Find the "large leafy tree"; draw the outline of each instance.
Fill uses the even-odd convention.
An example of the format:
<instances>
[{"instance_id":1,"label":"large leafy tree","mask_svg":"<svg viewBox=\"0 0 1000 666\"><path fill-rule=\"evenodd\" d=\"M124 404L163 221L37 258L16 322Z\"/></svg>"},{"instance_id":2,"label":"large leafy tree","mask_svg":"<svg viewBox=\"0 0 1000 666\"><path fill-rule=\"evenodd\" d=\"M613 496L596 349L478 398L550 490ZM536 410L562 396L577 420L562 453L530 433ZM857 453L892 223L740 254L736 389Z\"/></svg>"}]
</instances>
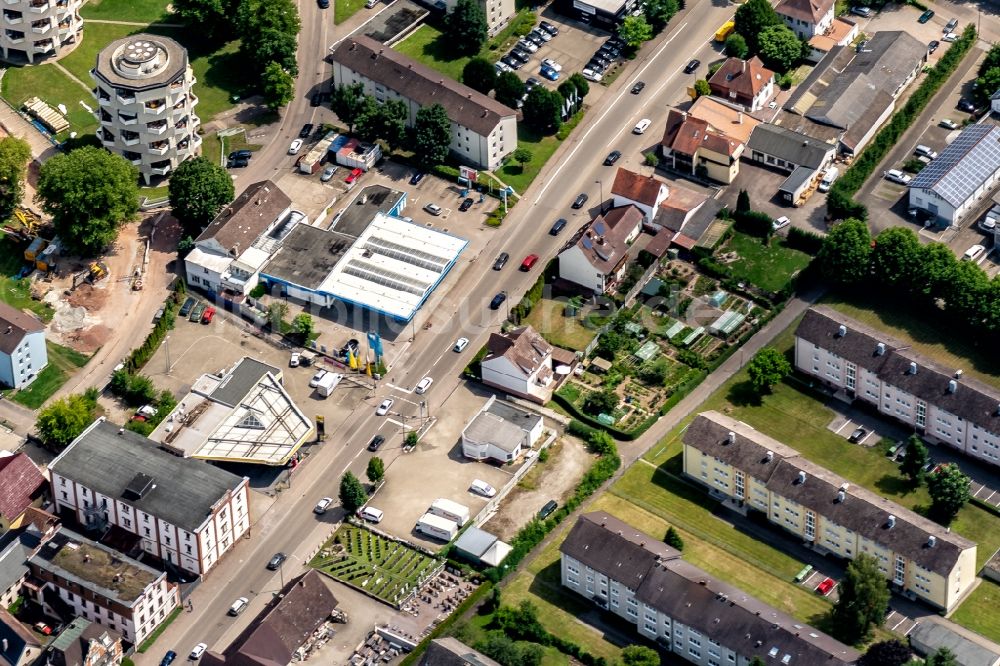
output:
<instances>
[{"instance_id":1,"label":"large leafy tree","mask_svg":"<svg viewBox=\"0 0 1000 666\"><path fill-rule=\"evenodd\" d=\"M495 66L487 59L480 57L474 57L463 67L462 82L466 85L484 94L488 94L493 89L496 84L497 78L497 72Z\"/></svg>"},{"instance_id":2,"label":"large leafy tree","mask_svg":"<svg viewBox=\"0 0 1000 666\"><path fill-rule=\"evenodd\" d=\"M488 38L488 27L485 13L478 0L458 0L454 8L447 18L448 40L457 54L469 55L478 53Z\"/></svg>"},{"instance_id":3,"label":"large leafy tree","mask_svg":"<svg viewBox=\"0 0 1000 666\"><path fill-rule=\"evenodd\" d=\"M765 66L780 73L788 72L801 58L803 50L802 43L794 32L784 24L765 27L757 36L758 46L758 53Z\"/></svg>"},{"instance_id":4,"label":"large leafy tree","mask_svg":"<svg viewBox=\"0 0 1000 666\"><path fill-rule=\"evenodd\" d=\"M541 85L537 85L529 92L523 108L524 121L530 126L543 133L548 133L556 131L561 123L561 112L563 104L562 96L556 91L552 91Z\"/></svg>"},{"instance_id":5,"label":"large leafy tree","mask_svg":"<svg viewBox=\"0 0 1000 666\"><path fill-rule=\"evenodd\" d=\"M867 225L862 221L855 219L848 219L832 229L824 240L817 257L823 275L832 282L850 286L858 284L865 280L869 275L871 248L871 237Z\"/></svg>"},{"instance_id":6,"label":"large leafy tree","mask_svg":"<svg viewBox=\"0 0 1000 666\"><path fill-rule=\"evenodd\" d=\"M880 624L886 614L891 593L886 580L879 568L878 562L873 556L862 553L848 565L846 573L840 584L839 592L840 596L832 611L832 624L838 637L848 644L856 643L868 635L872 626Z\"/></svg>"},{"instance_id":7,"label":"large leafy tree","mask_svg":"<svg viewBox=\"0 0 1000 666\"><path fill-rule=\"evenodd\" d=\"M575 72L569 77L568 81L572 83L576 87L578 95L582 98L588 94L590 89L589 83L580 72Z\"/></svg>"},{"instance_id":8,"label":"large leafy tree","mask_svg":"<svg viewBox=\"0 0 1000 666\"><path fill-rule=\"evenodd\" d=\"M912 654L910 648L899 640L892 639L872 644L858 662L858 666L902 666L910 661Z\"/></svg>"},{"instance_id":9,"label":"large leafy tree","mask_svg":"<svg viewBox=\"0 0 1000 666\"><path fill-rule=\"evenodd\" d=\"M936 242L921 246L917 270L913 277L913 288L927 299L935 299L943 297L944 291L953 274L958 261L949 247L941 243Z\"/></svg>"},{"instance_id":10,"label":"large leafy tree","mask_svg":"<svg viewBox=\"0 0 1000 666\"><path fill-rule=\"evenodd\" d=\"M261 79L263 96L268 107L275 111L287 105L294 98L295 79L277 61L271 61L265 67Z\"/></svg>"},{"instance_id":11,"label":"large leafy tree","mask_svg":"<svg viewBox=\"0 0 1000 666\"><path fill-rule=\"evenodd\" d=\"M695 93L697 97L706 96L711 95L711 89L709 84L707 80L703 79L699 79L695 81L694 88Z\"/></svg>"},{"instance_id":12,"label":"large leafy tree","mask_svg":"<svg viewBox=\"0 0 1000 666\"><path fill-rule=\"evenodd\" d=\"M620 399L615 391L608 389L592 391L585 397L582 406L583 410L587 413L595 416L602 413L610 414L618 406Z\"/></svg>"},{"instance_id":13,"label":"large leafy tree","mask_svg":"<svg viewBox=\"0 0 1000 666\"><path fill-rule=\"evenodd\" d=\"M636 49L641 46L644 42L652 38L653 30L651 26L644 15L633 16L629 15L624 20L619 29L619 35L626 45L632 49Z\"/></svg>"},{"instance_id":14,"label":"large leafy tree","mask_svg":"<svg viewBox=\"0 0 1000 666\"><path fill-rule=\"evenodd\" d=\"M225 205L233 200L235 192L232 179L223 168L204 157L196 157L180 164L171 177L168 188L169 196L173 214L181 224L186 236L197 237Z\"/></svg>"},{"instance_id":15,"label":"large leafy tree","mask_svg":"<svg viewBox=\"0 0 1000 666\"><path fill-rule=\"evenodd\" d=\"M959 261L955 265L949 280L945 281L942 286L942 295L946 304L945 310L957 320L975 326L981 319L982 306L991 291L990 279L982 269L973 262L967 261Z\"/></svg>"},{"instance_id":16,"label":"large leafy tree","mask_svg":"<svg viewBox=\"0 0 1000 666\"><path fill-rule=\"evenodd\" d=\"M377 484L384 478L385 472L384 463L380 457L375 456L375 457L370 458L366 469L366 476L371 483Z\"/></svg>"},{"instance_id":17,"label":"large leafy tree","mask_svg":"<svg viewBox=\"0 0 1000 666\"><path fill-rule=\"evenodd\" d=\"M767 393L771 392L771 387L783 380L791 371L791 365L782 353L773 347L764 347L754 355L747 367L748 376L751 383L758 392Z\"/></svg>"},{"instance_id":18,"label":"large leafy tree","mask_svg":"<svg viewBox=\"0 0 1000 666\"><path fill-rule=\"evenodd\" d=\"M44 210L52 216L55 229L68 252L90 255L100 252L115 240L121 226L130 220L138 212L138 169L119 155L94 147L84 147L66 154L55 155L41 166L36 192Z\"/></svg>"},{"instance_id":19,"label":"large leafy tree","mask_svg":"<svg viewBox=\"0 0 1000 666\"><path fill-rule=\"evenodd\" d=\"M512 72L503 72L497 78L495 86L495 96L496 100L505 105L512 108L516 108L519 100L523 97L525 90L525 86L523 82L517 75Z\"/></svg>"},{"instance_id":20,"label":"large leafy tree","mask_svg":"<svg viewBox=\"0 0 1000 666\"><path fill-rule=\"evenodd\" d=\"M976 80L977 86L975 92L977 99L982 103L988 101L991 95L1000 89L1000 66L996 66L983 71Z\"/></svg>"},{"instance_id":21,"label":"large leafy tree","mask_svg":"<svg viewBox=\"0 0 1000 666\"><path fill-rule=\"evenodd\" d=\"M295 55L297 37L301 24L296 5L292 0L241 0L236 11L236 26L241 39L243 54L254 66L258 73L263 73L269 62L276 62L294 78L298 73Z\"/></svg>"},{"instance_id":22,"label":"large leafy tree","mask_svg":"<svg viewBox=\"0 0 1000 666\"><path fill-rule=\"evenodd\" d=\"M338 498L344 510L352 514L364 505L368 498L367 492L358 478L352 472L348 471L341 478Z\"/></svg>"},{"instance_id":23,"label":"large leafy tree","mask_svg":"<svg viewBox=\"0 0 1000 666\"><path fill-rule=\"evenodd\" d=\"M923 468L930 460L927 447L918 435L914 434L909 437L906 443L906 451L900 466L900 472L908 478L915 486L924 480L924 473Z\"/></svg>"},{"instance_id":24,"label":"large leafy tree","mask_svg":"<svg viewBox=\"0 0 1000 666\"><path fill-rule=\"evenodd\" d=\"M958 666L959 663L954 654L946 647L942 647L929 656L925 662L925 666Z\"/></svg>"},{"instance_id":25,"label":"large leafy tree","mask_svg":"<svg viewBox=\"0 0 1000 666\"><path fill-rule=\"evenodd\" d=\"M211 39L212 38L227 35L232 28L229 18L234 11L233 0L173 0L171 4L176 16L193 27L197 27L200 33Z\"/></svg>"},{"instance_id":26,"label":"large leafy tree","mask_svg":"<svg viewBox=\"0 0 1000 666\"><path fill-rule=\"evenodd\" d=\"M73 394L55 401L40 411L36 423L36 427L40 436L48 445L61 449L71 443L93 420L96 407L96 393L89 392L84 394Z\"/></svg>"},{"instance_id":27,"label":"large leafy tree","mask_svg":"<svg viewBox=\"0 0 1000 666\"><path fill-rule=\"evenodd\" d=\"M26 141L17 137L10 136L0 139L0 218L7 219L21 202L24 195L24 184L27 171L27 166L32 157L30 146Z\"/></svg>"},{"instance_id":28,"label":"large leafy tree","mask_svg":"<svg viewBox=\"0 0 1000 666\"><path fill-rule=\"evenodd\" d=\"M882 232L877 236L871 255L873 270L877 278L888 286L893 287L901 286L908 287L919 268L921 245L915 233L910 229L903 227L892 227Z\"/></svg>"},{"instance_id":29,"label":"large leafy tree","mask_svg":"<svg viewBox=\"0 0 1000 666\"><path fill-rule=\"evenodd\" d=\"M737 8L734 19L735 25L734 31L745 38L750 54L757 53L759 46L758 37L765 28L782 24L782 20L777 14L768 0L748 0Z\"/></svg>"},{"instance_id":30,"label":"large leafy tree","mask_svg":"<svg viewBox=\"0 0 1000 666\"><path fill-rule=\"evenodd\" d=\"M451 123L444 108L439 103L422 108L418 111L415 118L413 136L413 146L416 157L423 168L430 168L444 162L450 150L451 136Z\"/></svg>"},{"instance_id":31,"label":"large leafy tree","mask_svg":"<svg viewBox=\"0 0 1000 666\"><path fill-rule=\"evenodd\" d=\"M358 118L365 109L366 97L363 83L354 83L356 84L336 86L331 92L331 105L332 109L340 121L346 124L350 133L354 133L354 128Z\"/></svg>"},{"instance_id":32,"label":"large leafy tree","mask_svg":"<svg viewBox=\"0 0 1000 666\"><path fill-rule=\"evenodd\" d=\"M745 38L740 34L734 32L728 36L725 42L725 51L726 55L742 59L746 58L748 54L748 47Z\"/></svg>"},{"instance_id":33,"label":"large leafy tree","mask_svg":"<svg viewBox=\"0 0 1000 666\"><path fill-rule=\"evenodd\" d=\"M623 666L659 666L660 662L659 654L654 650L648 647L640 645L631 645L622 650L621 657Z\"/></svg>"},{"instance_id":34,"label":"large leafy tree","mask_svg":"<svg viewBox=\"0 0 1000 666\"><path fill-rule=\"evenodd\" d=\"M390 150L400 147L405 142L408 111L406 104L400 100L387 100L380 103L372 96L365 96L356 120L357 129L360 134L371 139L380 139L388 145Z\"/></svg>"},{"instance_id":35,"label":"large leafy tree","mask_svg":"<svg viewBox=\"0 0 1000 666\"><path fill-rule=\"evenodd\" d=\"M679 10L679 6L677 0L647 0L643 8L644 14L648 22L656 32L661 31Z\"/></svg>"},{"instance_id":36,"label":"large leafy tree","mask_svg":"<svg viewBox=\"0 0 1000 666\"><path fill-rule=\"evenodd\" d=\"M947 525L955 518L960 510L970 500L970 480L955 463L947 463L941 465L926 477L927 488L931 498L930 516L939 523Z\"/></svg>"}]
</instances>

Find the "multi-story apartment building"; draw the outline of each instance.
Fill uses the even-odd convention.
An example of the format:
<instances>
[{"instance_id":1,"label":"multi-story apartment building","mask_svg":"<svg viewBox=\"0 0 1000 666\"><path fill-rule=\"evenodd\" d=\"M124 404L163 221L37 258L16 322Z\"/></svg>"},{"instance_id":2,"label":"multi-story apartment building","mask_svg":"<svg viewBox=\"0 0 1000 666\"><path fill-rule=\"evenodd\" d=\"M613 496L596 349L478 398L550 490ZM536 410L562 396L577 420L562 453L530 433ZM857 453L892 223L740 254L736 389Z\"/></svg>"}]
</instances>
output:
<instances>
[{"instance_id":1,"label":"multi-story apartment building","mask_svg":"<svg viewBox=\"0 0 1000 666\"><path fill-rule=\"evenodd\" d=\"M97 85L94 92L98 106L95 114L100 124L96 134L104 147L123 156L138 168L147 186L154 177L168 176L181 162L200 153L201 138L196 131L201 122L194 110L199 101L192 91L196 80L188 61L187 51L173 40L159 35L139 34L116 40L100 51L91 75Z\"/></svg>"},{"instance_id":2,"label":"multi-story apartment building","mask_svg":"<svg viewBox=\"0 0 1000 666\"><path fill-rule=\"evenodd\" d=\"M516 9L514 0L478 0L486 19L488 33L490 37L494 36L506 26L514 16ZM431 3L438 8L449 13L454 10L457 0L436 0Z\"/></svg>"},{"instance_id":3,"label":"multi-story apartment building","mask_svg":"<svg viewBox=\"0 0 1000 666\"><path fill-rule=\"evenodd\" d=\"M713 577L705 571L682 560L678 551L604 512L594 512L581 515L561 546L561 583L565 586L633 624L642 636L700 666L746 666L756 657L769 664L845 666L856 663L860 655L856 650Z\"/></svg>"},{"instance_id":4,"label":"multi-story apartment building","mask_svg":"<svg viewBox=\"0 0 1000 666\"><path fill-rule=\"evenodd\" d=\"M876 557L882 572L898 592L950 611L974 585L976 578L976 544L913 512L866 489L851 485L843 478L805 459L795 450L734 419L712 410L698 415L683 435L683 468L686 475L706 486L713 495L732 502L739 510L763 512L770 522L796 535L819 551L850 560L863 553Z\"/></svg>"},{"instance_id":5,"label":"multi-story apartment building","mask_svg":"<svg viewBox=\"0 0 1000 666\"><path fill-rule=\"evenodd\" d=\"M951 446L974 458L993 465L1000 465L1000 391L965 375L962 369L946 368L924 356L905 343L825 306L815 306L807 312L796 331L795 346L795 365L797 369L838 390L837 395L848 400L860 400L876 408L880 413L901 421L930 441Z\"/></svg>"},{"instance_id":6,"label":"multi-story apartment building","mask_svg":"<svg viewBox=\"0 0 1000 666\"><path fill-rule=\"evenodd\" d=\"M102 530L114 525L132 537L138 548L170 567L175 567L195 575L203 575L212 569L219 560L249 530L248 480L198 460L173 456L142 436L109 423L102 417L93 423L49 465L50 484L56 513L89 529Z\"/></svg>"},{"instance_id":7,"label":"multi-story apartment building","mask_svg":"<svg viewBox=\"0 0 1000 666\"><path fill-rule=\"evenodd\" d=\"M4 60L10 60L22 56L30 63L34 63L35 59L53 56L60 57L67 54L79 43L83 27L83 20L79 13L84 0L4 0L2 21L3 30L0 34L0 46Z\"/></svg>"},{"instance_id":8,"label":"multi-story apartment building","mask_svg":"<svg viewBox=\"0 0 1000 666\"><path fill-rule=\"evenodd\" d=\"M28 560L31 577L25 584L35 601L56 617L68 614L89 620L121 634L124 639L137 645L152 633L180 603L180 595L176 584L168 582L166 574L74 533L63 527Z\"/></svg>"},{"instance_id":9,"label":"multi-story apartment building","mask_svg":"<svg viewBox=\"0 0 1000 666\"><path fill-rule=\"evenodd\" d=\"M444 108L451 122L451 151L461 161L477 168L496 169L517 146L517 112L490 97L441 74L365 35L356 34L340 42L331 53L334 87L362 83L366 94L374 96L380 103L392 98L404 102L409 110L407 124L411 127L420 108L438 103Z\"/></svg>"},{"instance_id":10,"label":"multi-story apartment building","mask_svg":"<svg viewBox=\"0 0 1000 666\"><path fill-rule=\"evenodd\" d=\"M38 373L47 366L47 350L45 340L45 328L43 323L34 317L5 303L0 302L0 385L17 389L25 387L37 378Z\"/></svg>"}]
</instances>

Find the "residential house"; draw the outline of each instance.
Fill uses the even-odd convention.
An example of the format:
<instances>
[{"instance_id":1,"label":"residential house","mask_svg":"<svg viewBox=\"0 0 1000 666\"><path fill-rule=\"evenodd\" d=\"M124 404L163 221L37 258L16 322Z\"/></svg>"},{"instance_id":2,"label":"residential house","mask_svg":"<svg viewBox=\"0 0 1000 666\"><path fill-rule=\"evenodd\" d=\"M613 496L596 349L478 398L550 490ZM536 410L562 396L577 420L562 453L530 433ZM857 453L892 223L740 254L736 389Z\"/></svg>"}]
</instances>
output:
<instances>
[{"instance_id":1,"label":"residential house","mask_svg":"<svg viewBox=\"0 0 1000 666\"><path fill-rule=\"evenodd\" d=\"M265 608L221 653L209 650L201 659L201 666L284 665L303 660L317 637L326 637L326 632L319 631L330 619L339 603L327 586L321 574L313 569L291 580L279 591L275 593Z\"/></svg>"},{"instance_id":2,"label":"residential house","mask_svg":"<svg viewBox=\"0 0 1000 666\"><path fill-rule=\"evenodd\" d=\"M484 384L541 404L548 403L561 377L554 372L557 366L571 368L576 362L575 353L552 346L530 326L523 326L504 333L492 333L487 343L488 352L481 362L481 376Z\"/></svg>"},{"instance_id":3,"label":"residential house","mask_svg":"<svg viewBox=\"0 0 1000 666\"><path fill-rule=\"evenodd\" d=\"M832 163L836 152L836 146L790 129L777 125L763 123L756 126L747 144L747 150L743 158L788 172L789 175L779 188L779 193L785 203L794 205L799 202L802 194L810 184L817 180L828 165Z\"/></svg>"},{"instance_id":4,"label":"residential house","mask_svg":"<svg viewBox=\"0 0 1000 666\"><path fill-rule=\"evenodd\" d=\"M45 659L44 666L117 666L122 663L123 655L121 635L94 622L81 618L74 618L45 649Z\"/></svg>"},{"instance_id":5,"label":"residential house","mask_svg":"<svg viewBox=\"0 0 1000 666\"><path fill-rule=\"evenodd\" d=\"M478 0L486 21L488 37L496 36L503 28L507 26L516 13L515 0ZM450 13L454 10L457 0L428 0L428 4L432 4L445 12Z\"/></svg>"},{"instance_id":6,"label":"residential house","mask_svg":"<svg viewBox=\"0 0 1000 666\"><path fill-rule=\"evenodd\" d=\"M909 207L922 211L932 220L949 225L957 225L970 214L980 210L981 205L1000 184L1000 126L986 123L968 125L930 164L914 177L909 186Z\"/></svg>"},{"instance_id":7,"label":"residential house","mask_svg":"<svg viewBox=\"0 0 1000 666\"><path fill-rule=\"evenodd\" d=\"M35 661L41 653L41 643L30 629L24 625L3 607L0 607L0 666L27 666Z\"/></svg>"},{"instance_id":8,"label":"residential house","mask_svg":"<svg viewBox=\"0 0 1000 666\"><path fill-rule=\"evenodd\" d=\"M806 60L815 63L819 63L831 52L837 47L848 47L856 41L860 31L857 23L845 17L835 18L827 30L808 39L811 50Z\"/></svg>"},{"instance_id":9,"label":"residential house","mask_svg":"<svg viewBox=\"0 0 1000 666\"><path fill-rule=\"evenodd\" d=\"M835 389L837 396L847 400L860 400L885 415L900 421L930 441L952 447L975 459L993 465L1000 465L1000 391L963 374L962 369L947 368L914 350L911 346L859 321L825 306L814 306L807 311L796 330L795 349L795 368Z\"/></svg>"},{"instance_id":10,"label":"residential house","mask_svg":"<svg viewBox=\"0 0 1000 666\"><path fill-rule=\"evenodd\" d=\"M104 532L110 527L118 538L170 568L176 568L195 575L205 575L249 531L248 480L201 461L171 455L144 437L108 422L101 416L57 456L48 469L56 513L88 529Z\"/></svg>"},{"instance_id":11,"label":"residential house","mask_svg":"<svg viewBox=\"0 0 1000 666\"><path fill-rule=\"evenodd\" d=\"M217 294L229 300L240 302L257 285L260 268L277 248L278 242L299 222L308 223L304 214L292 210L290 198L270 180L252 183L229 205L225 207L195 240L195 246L185 258L186 282L213 295Z\"/></svg>"},{"instance_id":12,"label":"residential house","mask_svg":"<svg viewBox=\"0 0 1000 666\"><path fill-rule=\"evenodd\" d=\"M20 389L29 385L47 365L47 353L44 326L36 317L0 301L0 385L11 388Z\"/></svg>"},{"instance_id":13,"label":"residential house","mask_svg":"<svg viewBox=\"0 0 1000 666\"><path fill-rule=\"evenodd\" d=\"M640 635L692 663L701 666L748 666L755 658L769 664L846 666L856 663L861 654L852 648L751 596L747 592L719 580L703 570L684 561L679 551L664 544L661 539L641 532L606 512L600 511L581 515L560 547L561 584L632 625Z\"/></svg>"},{"instance_id":14,"label":"residential house","mask_svg":"<svg viewBox=\"0 0 1000 666\"><path fill-rule=\"evenodd\" d=\"M929 520L862 487L852 486L847 480L806 459L795 450L726 415L712 411L699 414L683 434L683 469L686 476L704 485L715 496L731 503L738 510L760 512L773 524L786 530L818 551L850 560L864 553L876 557L880 570L895 590L946 611L953 609L976 584L976 544Z\"/></svg>"},{"instance_id":15,"label":"residential house","mask_svg":"<svg viewBox=\"0 0 1000 666\"><path fill-rule=\"evenodd\" d=\"M635 205L630 204L613 208L595 218L580 236L558 255L559 267L558 277L573 283L595 294L603 294L614 288L626 275L630 244L639 236L644 218L643 211Z\"/></svg>"},{"instance_id":16,"label":"residential house","mask_svg":"<svg viewBox=\"0 0 1000 666\"><path fill-rule=\"evenodd\" d=\"M498 662L469 647L454 637L441 637L431 641L418 662L418 666L501 666Z\"/></svg>"},{"instance_id":17,"label":"residential house","mask_svg":"<svg viewBox=\"0 0 1000 666\"><path fill-rule=\"evenodd\" d=\"M611 188L612 208L625 207L631 205L636 207L642 212L644 225L653 223L662 202L666 200L669 195L669 189L666 183L656 179L653 175L645 176L628 170L624 168L618 168Z\"/></svg>"},{"instance_id":18,"label":"residential house","mask_svg":"<svg viewBox=\"0 0 1000 666\"><path fill-rule=\"evenodd\" d=\"M708 81L712 94L724 100L741 105L748 111L756 111L762 108L774 94L775 73L765 67L759 57L753 56L748 61L733 57L728 58Z\"/></svg>"},{"instance_id":19,"label":"residential house","mask_svg":"<svg viewBox=\"0 0 1000 666\"><path fill-rule=\"evenodd\" d=\"M671 109L668 114L665 130L660 146L662 158L671 168L684 173L710 179L727 184L732 183L739 172L739 161L744 149L744 145L713 129L709 123L703 120L689 116L688 113Z\"/></svg>"},{"instance_id":20,"label":"residential house","mask_svg":"<svg viewBox=\"0 0 1000 666\"><path fill-rule=\"evenodd\" d=\"M687 112L689 117L696 118L707 122L710 128L723 134L733 140L745 145L749 139L755 127L762 122L745 112L741 105L732 103L709 95L699 97L693 102Z\"/></svg>"},{"instance_id":21,"label":"residential house","mask_svg":"<svg viewBox=\"0 0 1000 666\"><path fill-rule=\"evenodd\" d=\"M81 617L118 633L128 642L138 646L163 623L180 603L180 594L176 584L168 582L166 573L153 568L62 527L28 561L30 576L25 585L34 601L40 604L47 614L67 622L74 617Z\"/></svg>"},{"instance_id":22,"label":"residential house","mask_svg":"<svg viewBox=\"0 0 1000 666\"><path fill-rule=\"evenodd\" d=\"M462 430L462 449L464 457L475 460L491 460L503 463L511 462L519 458L522 453L530 449L541 437L544 430L542 417L534 413L523 410L503 401L498 401L494 394Z\"/></svg>"},{"instance_id":23,"label":"residential house","mask_svg":"<svg viewBox=\"0 0 1000 666\"><path fill-rule=\"evenodd\" d=\"M47 484L46 478L27 454L23 452L14 454L7 451L0 451L0 533L7 529L20 527L25 512L29 507L38 506L42 503Z\"/></svg>"},{"instance_id":24,"label":"residential house","mask_svg":"<svg viewBox=\"0 0 1000 666\"><path fill-rule=\"evenodd\" d=\"M407 125L412 127L419 109L438 103L444 108L451 122L451 151L458 160L473 167L492 170L498 168L517 147L517 112L492 98L447 77L365 35L355 34L343 40L332 49L333 86L341 86L362 83L366 94L374 96L380 103L391 98L404 102L408 109Z\"/></svg>"},{"instance_id":25,"label":"residential house","mask_svg":"<svg viewBox=\"0 0 1000 666\"><path fill-rule=\"evenodd\" d=\"M810 40L813 36L824 34L832 25L834 20L835 6L834 0L780 0L775 7L775 11L784 21L787 26L796 33L800 40Z\"/></svg>"},{"instance_id":26,"label":"residential house","mask_svg":"<svg viewBox=\"0 0 1000 666\"><path fill-rule=\"evenodd\" d=\"M43 541L43 535L30 523L26 529L16 532L8 532L0 542L0 607L7 608L22 594L22 587L28 575L27 559L34 553Z\"/></svg>"}]
</instances>

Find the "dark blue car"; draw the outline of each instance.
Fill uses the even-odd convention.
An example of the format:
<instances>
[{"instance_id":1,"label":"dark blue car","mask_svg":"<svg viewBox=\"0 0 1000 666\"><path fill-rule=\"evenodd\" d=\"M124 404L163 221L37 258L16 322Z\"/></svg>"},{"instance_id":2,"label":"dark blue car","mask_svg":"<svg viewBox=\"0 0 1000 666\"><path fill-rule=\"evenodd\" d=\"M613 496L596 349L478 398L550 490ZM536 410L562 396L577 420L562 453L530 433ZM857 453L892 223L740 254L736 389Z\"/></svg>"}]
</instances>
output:
<instances>
[{"instance_id":1,"label":"dark blue car","mask_svg":"<svg viewBox=\"0 0 1000 666\"><path fill-rule=\"evenodd\" d=\"M177 655L175 651L171 650L165 654L160 663L160 666L169 666L175 659Z\"/></svg>"}]
</instances>

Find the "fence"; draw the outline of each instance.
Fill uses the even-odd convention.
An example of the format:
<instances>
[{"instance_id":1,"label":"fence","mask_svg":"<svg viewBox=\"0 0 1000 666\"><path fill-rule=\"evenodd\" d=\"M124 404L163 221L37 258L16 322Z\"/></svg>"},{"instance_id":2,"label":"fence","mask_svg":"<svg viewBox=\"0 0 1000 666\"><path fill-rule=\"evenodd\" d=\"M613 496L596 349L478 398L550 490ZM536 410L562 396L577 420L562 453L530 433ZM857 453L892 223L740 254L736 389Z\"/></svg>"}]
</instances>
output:
<instances>
[{"instance_id":1,"label":"fence","mask_svg":"<svg viewBox=\"0 0 1000 666\"><path fill-rule=\"evenodd\" d=\"M538 455L535 455L517 470L502 488L498 490L497 494L489 500L471 522L472 526L479 527L495 514L499 504L506 496L533 467L538 462ZM538 447L538 453L547 448L555 441L557 434L555 431L548 431L550 436Z\"/></svg>"}]
</instances>

